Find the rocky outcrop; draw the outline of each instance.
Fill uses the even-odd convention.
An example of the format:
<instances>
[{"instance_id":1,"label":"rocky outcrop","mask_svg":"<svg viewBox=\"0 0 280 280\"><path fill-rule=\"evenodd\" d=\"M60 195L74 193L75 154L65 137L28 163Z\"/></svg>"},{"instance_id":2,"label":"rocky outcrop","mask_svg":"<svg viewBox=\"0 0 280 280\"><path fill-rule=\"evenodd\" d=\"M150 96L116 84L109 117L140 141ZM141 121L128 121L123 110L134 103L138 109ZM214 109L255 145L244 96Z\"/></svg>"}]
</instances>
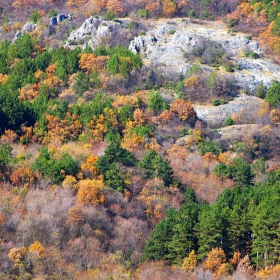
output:
<instances>
[{"instance_id":1,"label":"rocky outcrop","mask_svg":"<svg viewBox=\"0 0 280 280\"><path fill-rule=\"evenodd\" d=\"M218 106L204 105L192 104L195 110L198 118L214 126L221 127L225 122L227 118L245 110L253 115L257 113L262 107L264 103L262 99L252 96L248 96L243 94L227 104Z\"/></svg>"},{"instance_id":2,"label":"rocky outcrop","mask_svg":"<svg viewBox=\"0 0 280 280\"><path fill-rule=\"evenodd\" d=\"M29 23L27 23L22 27L21 31L18 31L15 35L14 39L12 41L13 44L22 34L31 32L35 30L37 26L36 24L28 22Z\"/></svg>"},{"instance_id":3,"label":"rocky outcrop","mask_svg":"<svg viewBox=\"0 0 280 280\"><path fill-rule=\"evenodd\" d=\"M232 142L241 138L242 137L254 134L254 132L258 131L259 129L258 125L256 124L244 124L242 125L234 125L226 127L221 128L216 131L219 136L219 141L224 141L228 142L228 141Z\"/></svg>"},{"instance_id":4,"label":"rocky outcrop","mask_svg":"<svg viewBox=\"0 0 280 280\"><path fill-rule=\"evenodd\" d=\"M24 33L28 32L32 32L37 26L36 24L32 23L26 23L22 28L21 32Z\"/></svg>"},{"instance_id":5,"label":"rocky outcrop","mask_svg":"<svg viewBox=\"0 0 280 280\"><path fill-rule=\"evenodd\" d=\"M181 75L186 76L193 63L187 58L194 52L198 52L202 45L207 45L211 42L219 45L227 56L235 65L239 65L238 70L228 74L233 76L238 86L245 91L254 92L259 83L263 83L267 88L271 85L273 80L280 80L280 67L276 64L264 58L254 59L244 56L244 51L250 51L262 55L262 50L256 41L249 40L247 35L242 33L237 33L233 36L229 33L223 23L201 21L196 23L181 19L162 19L151 21L144 21L140 23L148 30L145 35L141 35L134 38L130 43L129 47L132 52L141 54L144 60L144 64L152 67L163 76L176 79ZM130 21L126 19L115 21L106 21L101 18L90 17L77 29L72 31L64 46L73 49L79 46L83 49L89 45L93 50L101 44L112 45L124 42ZM204 71L217 71L217 68L213 68L208 65L201 65ZM219 67L223 71L224 67Z\"/></svg>"},{"instance_id":6,"label":"rocky outcrop","mask_svg":"<svg viewBox=\"0 0 280 280\"><path fill-rule=\"evenodd\" d=\"M72 31L66 42L65 47L69 47L70 49L74 49L78 45L84 49L87 45L93 48L93 49L103 43L108 44L112 39L118 42L122 42L122 38L118 35L122 30L126 30L128 23L125 21L106 21L101 18L90 17L83 23L81 27L77 29Z\"/></svg>"},{"instance_id":7,"label":"rocky outcrop","mask_svg":"<svg viewBox=\"0 0 280 280\"><path fill-rule=\"evenodd\" d=\"M191 66L191 62L187 58L192 52L196 51L203 43L212 42L219 44L227 55L235 64L239 64L240 70L237 70L232 74L235 78L239 88L253 92L258 85L261 81L265 86L269 87L274 79L280 80L280 70L279 66L265 59L253 59L244 57L244 52L249 50L261 55L261 49L256 41L248 40L246 34L238 33L233 36L229 35L227 30L223 25L216 22L209 22L193 23L179 19L173 19L172 23L163 19L153 22L153 23L146 35L137 37L131 42L129 47L132 52L142 54L145 58L145 63L154 67L164 75L168 76L172 75L176 77L180 74L185 76L188 72ZM204 70L212 71L211 67L203 66Z\"/></svg>"}]
</instances>

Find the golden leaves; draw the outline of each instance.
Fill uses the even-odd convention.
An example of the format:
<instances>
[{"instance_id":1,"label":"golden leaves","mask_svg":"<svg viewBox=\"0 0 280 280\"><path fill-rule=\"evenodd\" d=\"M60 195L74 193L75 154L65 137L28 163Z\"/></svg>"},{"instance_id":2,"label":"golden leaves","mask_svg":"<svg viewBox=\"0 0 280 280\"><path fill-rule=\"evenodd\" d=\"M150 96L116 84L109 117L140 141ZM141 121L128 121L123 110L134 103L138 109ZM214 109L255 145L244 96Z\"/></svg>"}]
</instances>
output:
<instances>
[{"instance_id":1,"label":"golden leaves","mask_svg":"<svg viewBox=\"0 0 280 280\"><path fill-rule=\"evenodd\" d=\"M79 181L78 186L79 190L78 191L78 202L86 206L86 205L93 204L93 205L104 204L106 200L104 195L103 192L105 188L106 188L102 179L97 179L89 180L91 179L87 179Z\"/></svg>"},{"instance_id":2,"label":"golden leaves","mask_svg":"<svg viewBox=\"0 0 280 280\"><path fill-rule=\"evenodd\" d=\"M30 245L29 250L30 253L34 253L38 255L40 257L38 258L43 258L45 253L45 250L43 246L39 241L35 241L34 243Z\"/></svg>"}]
</instances>

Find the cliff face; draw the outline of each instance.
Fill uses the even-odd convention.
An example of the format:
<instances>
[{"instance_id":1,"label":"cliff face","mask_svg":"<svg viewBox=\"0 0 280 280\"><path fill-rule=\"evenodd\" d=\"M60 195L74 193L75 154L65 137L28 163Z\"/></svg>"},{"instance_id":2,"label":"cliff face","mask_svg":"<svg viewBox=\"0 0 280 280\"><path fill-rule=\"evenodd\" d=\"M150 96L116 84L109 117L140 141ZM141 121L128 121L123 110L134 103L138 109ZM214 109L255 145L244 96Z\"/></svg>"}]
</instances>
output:
<instances>
[{"instance_id":1,"label":"cliff face","mask_svg":"<svg viewBox=\"0 0 280 280\"><path fill-rule=\"evenodd\" d=\"M106 44L111 45L116 43L127 44L134 53L139 53L143 55L145 64L154 68L165 77L171 76L176 78L180 75L186 76L193 63L189 58L194 53L201 51L202 47L211 44L217 46L227 60L235 66L235 71L231 74L235 79L239 87L246 91L254 92L259 83L263 83L266 87L270 86L273 80L280 80L280 68L279 66L263 56L261 48L256 41L248 39L248 34L240 33L229 34L223 23L217 22L199 22L195 23L188 20L176 19L165 19L142 21L141 24L142 29L137 30L144 35L135 36L129 31L133 23L128 19L123 19L115 21L107 21L100 18L89 17L78 29L72 31L65 44L66 47L74 48L79 45L83 48L89 45L94 49L101 44ZM203 71L213 71L224 72L222 67L213 67L209 64L202 64ZM244 53L257 54L261 58L255 59L249 56L247 58ZM132 39L129 45L129 38L133 38ZM145 30L146 32L140 32L141 30Z\"/></svg>"},{"instance_id":2,"label":"cliff face","mask_svg":"<svg viewBox=\"0 0 280 280\"><path fill-rule=\"evenodd\" d=\"M186 75L191 66L191 61L188 60L188 56L194 52L198 52L203 44L215 44L219 46L231 63L235 64L237 69L232 73L241 89L248 91L254 91L259 83L263 83L265 86L269 87L274 79L280 79L280 67L272 62L264 58L253 59L255 58L245 57L244 53L254 53L261 57L262 50L256 41L250 40L244 33L229 34L224 25L216 22L193 23L179 19L175 19L170 22L164 20L154 21L150 26L150 28L146 35L136 37L130 44L130 49L134 52L143 54L146 59L146 63L154 66L165 75L176 74L181 74ZM204 70L213 71L218 69L204 65Z\"/></svg>"}]
</instances>

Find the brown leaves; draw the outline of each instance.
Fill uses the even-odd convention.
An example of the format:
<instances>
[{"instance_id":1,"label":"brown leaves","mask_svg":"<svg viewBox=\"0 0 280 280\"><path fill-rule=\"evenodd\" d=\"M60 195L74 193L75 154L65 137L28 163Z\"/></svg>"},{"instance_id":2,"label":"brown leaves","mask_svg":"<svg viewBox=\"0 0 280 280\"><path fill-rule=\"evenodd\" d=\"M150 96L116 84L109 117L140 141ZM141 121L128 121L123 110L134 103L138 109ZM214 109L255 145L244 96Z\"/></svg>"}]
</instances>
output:
<instances>
[{"instance_id":1,"label":"brown leaves","mask_svg":"<svg viewBox=\"0 0 280 280\"><path fill-rule=\"evenodd\" d=\"M80 59L79 62L79 67L84 71L87 73L91 73L95 69L99 71L99 72L104 70L107 63L109 59L109 56L98 56L97 58L95 54L82 54Z\"/></svg>"},{"instance_id":2,"label":"brown leaves","mask_svg":"<svg viewBox=\"0 0 280 280\"><path fill-rule=\"evenodd\" d=\"M191 119L195 119L196 117L196 113L192 106L191 107L192 103L190 102L188 102L184 100L177 100L170 104L170 111L181 120L185 121L186 120L189 118Z\"/></svg>"}]
</instances>

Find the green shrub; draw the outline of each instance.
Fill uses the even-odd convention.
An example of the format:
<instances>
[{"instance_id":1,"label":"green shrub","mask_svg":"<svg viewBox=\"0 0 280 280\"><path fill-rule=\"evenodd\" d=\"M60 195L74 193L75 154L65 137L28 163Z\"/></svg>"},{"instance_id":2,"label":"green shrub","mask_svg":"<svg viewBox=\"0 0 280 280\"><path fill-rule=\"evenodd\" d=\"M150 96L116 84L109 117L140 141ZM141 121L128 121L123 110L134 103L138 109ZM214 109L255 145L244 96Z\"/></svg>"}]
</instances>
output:
<instances>
[{"instance_id":1,"label":"green shrub","mask_svg":"<svg viewBox=\"0 0 280 280\"><path fill-rule=\"evenodd\" d=\"M172 29L170 29L170 31L169 29L167 33L170 35L172 35L176 33L176 30Z\"/></svg>"},{"instance_id":2,"label":"green shrub","mask_svg":"<svg viewBox=\"0 0 280 280\"><path fill-rule=\"evenodd\" d=\"M226 120L225 124L226 126L230 126L234 124L234 122L231 117L228 117Z\"/></svg>"},{"instance_id":3,"label":"green shrub","mask_svg":"<svg viewBox=\"0 0 280 280\"><path fill-rule=\"evenodd\" d=\"M273 106L277 106L280 105L280 82L278 81L273 81L272 86L268 89L266 94L265 101L269 103L269 104Z\"/></svg>"},{"instance_id":4,"label":"green shrub","mask_svg":"<svg viewBox=\"0 0 280 280\"><path fill-rule=\"evenodd\" d=\"M74 176L76 175L78 171L78 167L77 163L73 160L69 154L65 153L63 153L61 159L59 160L52 158L47 148L48 147L44 147L40 150L40 154L33 164L32 167L33 170L37 170L41 173L43 177L47 177L51 179L53 183L57 183L57 184L61 183L64 179L66 175L70 175Z\"/></svg>"},{"instance_id":5,"label":"green shrub","mask_svg":"<svg viewBox=\"0 0 280 280\"><path fill-rule=\"evenodd\" d=\"M56 17L57 16L57 12L56 11L53 7L49 12L48 15L49 18Z\"/></svg>"},{"instance_id":6,"label":"green shrub","mask_svg":"<svg viewBox=\"0 0 280 280\"><path fill-rule=\"evenodd\" d=\"M221 147L220 143L216 142L212 142L211 140L206 140L204 141L198 145L198 147L202 155L204 155L208 152L210 152L218 156L222 151L222 147Z\"/></svg>"},{"instance_id":7,"label":"green shrub","mask_svg":"<svg viewBox=\"0 0 280 280\"><path fill-rule=\"evenodd\" d=\"M234 27L234 22L233 18L229 18L227 23L227 27L230 28Z\"/></svg>"},{"instance_id":8,"label":"green shrub","mask_svg":"<svg viewBox=\"0 0 280 280\"><path fill-rule=\"evenodd\" d=\"M148 108L152 110L157 113L161 112L165 110L169 109L169 105L161 96L158 92L152 94L151 95L148 101Z\"/></svg>"},{"instance_id":9,"label":"green shrub","mask_svg":"<svg viewBox=\"0 0 280 280\"><path fill-rule=\"evenodd\" d=\"M234 68L233 68L232 64L228 63L224 65L224 69L228 72L234 72Z\"/></svg>"},{"instance_id":10,"label":"green shrub","mask_svg":"<svg viewBox=\"0 0 280 280\"><path fill-rule=\"evenodd\" d=\"M260 85L259 83L255 91L256 96L263 99L266 97L267 89L263 84L264 83L260 83Z\"/></svg>"},{"instance_id":11,"label":"green shrub","mask_svg":"<svg viewBox=\"0 0 280 280\"><path fill-rule=\"evenodd\" d=\"M115 19L116 17L113 11L111 10L107 10L103 18L105 19L103 20L111 20L111 21Z\"/></svg>"},{"instance_id":12,"label":"green shrub","mask_svg":"<svg viewBox=\"0 0 280 280\"><path fill-rule=\"evenodd\" d=\"M145 9L140 9L137 11L137 15L141 18L147 18L148 14L147 10Z\"/></svg>"},{"instance_id":13,"label":"green shrub","mask_svg":"<svg viewBox=\"0 0 280 280\"><path fill-rule=\"evenodd\" d=\"M136 30L139 26L139 23L134 21L133 21L129 23L127 27L129 30L134 29L135 28Z\"/></svg>"},{"instance_id":14,"label":"green shrub","mask_svg":"<svg viewBox=\"0 0 280 280\"><path fill-rule=\"evenodd\" d=\"M245 57L250 57L255 59L259 58L259 55L256 53L250 50L244 52Z\"/></svg>"},{"instance_id":15,"label":"green shrub","mask_svg":"<svg viewBox=\"0 0 280 280\"><path fill-rule=\"evenodd\" d=\"M216 98L212 100L212 105L215 106L219 106L221 104L219 99L216 99Z\"/></svg>"},{"instance_id":16,"label":"green shrub","mask_svg":"<svg viewBox=\"0 0 280 280\"><path fill-rule=\"evenodd\" d=\"M31 14L29 19L30 19L31 22L36 23L38 22L40 18L41 18L39 14L38 9L35 9Z\"/></svg>"},{"instance_id":17,"label":"green shrub","mask_svg":"<svg viewBox=\"0 0 280 280\"><path fill-rule=\"evenodd\" d=\"M11 160L11 156L12 148L10 145L11 144L6 144L0 143L0 172L4 172L8 164Z\"/></svg>"}]
</instances>

